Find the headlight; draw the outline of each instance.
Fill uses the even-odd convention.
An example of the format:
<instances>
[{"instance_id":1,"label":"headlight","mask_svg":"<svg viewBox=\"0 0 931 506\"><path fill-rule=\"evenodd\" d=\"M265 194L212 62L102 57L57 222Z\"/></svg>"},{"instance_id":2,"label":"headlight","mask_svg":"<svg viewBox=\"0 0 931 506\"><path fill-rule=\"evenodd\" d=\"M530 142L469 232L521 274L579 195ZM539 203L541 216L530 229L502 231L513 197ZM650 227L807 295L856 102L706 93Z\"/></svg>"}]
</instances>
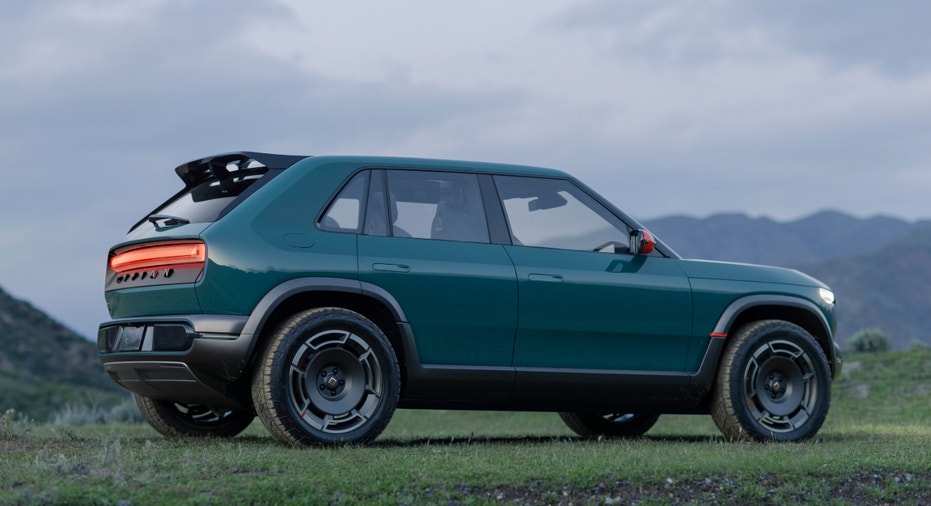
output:
<instances>
[{"instance_id":1,"label":"headlight","mask_svg":"<svg viewBox=\"0 0 931 506\"><path fill-rule=\"evenodd\" d=\"M819 288L819 294L823 301L828 304L835 304L835 297L834 293L830 290L825 288Z\"/></svg>"}]
</instances>

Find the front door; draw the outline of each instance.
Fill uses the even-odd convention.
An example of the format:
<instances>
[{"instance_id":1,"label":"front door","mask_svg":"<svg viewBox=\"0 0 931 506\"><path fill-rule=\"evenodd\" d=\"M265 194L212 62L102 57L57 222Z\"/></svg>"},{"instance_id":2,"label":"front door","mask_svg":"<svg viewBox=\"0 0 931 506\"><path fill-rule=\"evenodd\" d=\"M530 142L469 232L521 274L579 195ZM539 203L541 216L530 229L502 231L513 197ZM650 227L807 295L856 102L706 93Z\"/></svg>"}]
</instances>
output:
<instances>
[{"instance_id":1,"label":"front door","mask_svg":"<svg viewBox=\"0 0 931 506\"><path fill-rule=\"evenodd\" d=\"M495 183L503 201L514 244L505 248L516 267L518 282L519 316L513 363L518 370L518 381L522 370L542 371L600 370L618 372L683 372L691 336L691 294L688 280L675 259L653 256L633 256L628 251L629 229L623 222L585 192L568 180L495 176Z\"/></svg>"}]
</instances>

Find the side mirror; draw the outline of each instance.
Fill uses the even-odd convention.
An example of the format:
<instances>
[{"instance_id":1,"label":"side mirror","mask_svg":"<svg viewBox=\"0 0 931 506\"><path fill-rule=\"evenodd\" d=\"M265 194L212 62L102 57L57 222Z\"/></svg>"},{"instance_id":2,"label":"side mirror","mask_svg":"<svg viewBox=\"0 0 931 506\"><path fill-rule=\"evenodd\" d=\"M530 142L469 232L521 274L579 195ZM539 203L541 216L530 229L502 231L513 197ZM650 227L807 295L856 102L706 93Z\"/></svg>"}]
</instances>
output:
<instances>
[{"instance_id":1,"label":"side mirror","mask_svg":"<svg viewBox=\"0 0 931 506\"><path fill-rule=\"evenodd\" d=\"M630 237L630 253L634 255L648 255L653 252L655 245L655 241L652 235L649 231L642 229L638 229L631 232Z\"/></svg>"}]
</instances>

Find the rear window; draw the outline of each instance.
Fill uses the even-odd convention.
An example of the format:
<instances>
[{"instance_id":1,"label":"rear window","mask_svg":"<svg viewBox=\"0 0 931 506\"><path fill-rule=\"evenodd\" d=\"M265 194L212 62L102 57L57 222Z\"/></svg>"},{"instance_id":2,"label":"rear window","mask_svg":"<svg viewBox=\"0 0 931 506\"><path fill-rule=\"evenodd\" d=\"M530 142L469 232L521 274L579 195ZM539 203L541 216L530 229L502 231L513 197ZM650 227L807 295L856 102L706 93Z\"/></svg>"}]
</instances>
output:
<instances>
[{"instance_id":1,"label":"rear window","mask_svg":"<svg viewBox=\"0 0 931 506\"><path fill-rule=\"evenodd\" d=\"M199 184L164 207L160 212L185 218L192 222L207 222L216 220L222 210L250 186L261 178L265 174L259 173L255 173L242 176L231 176L222 181L209 181Z\"/></svg>"},{"instance_id":2,"label":"rear window","mask_svg":"<svg viewBox=\"0 0 931 506\"><path fill-rule=\"evenodd\" d=\"M156 218L160 226L185 223L206 223L215 221L248 194L247 190L262 179L270 179L276 171L269 172L265 167L259 167L241 170L222 179L212 179L203 182L174 196L134 226L133 229Z\"/></svg>"}]
</instances>

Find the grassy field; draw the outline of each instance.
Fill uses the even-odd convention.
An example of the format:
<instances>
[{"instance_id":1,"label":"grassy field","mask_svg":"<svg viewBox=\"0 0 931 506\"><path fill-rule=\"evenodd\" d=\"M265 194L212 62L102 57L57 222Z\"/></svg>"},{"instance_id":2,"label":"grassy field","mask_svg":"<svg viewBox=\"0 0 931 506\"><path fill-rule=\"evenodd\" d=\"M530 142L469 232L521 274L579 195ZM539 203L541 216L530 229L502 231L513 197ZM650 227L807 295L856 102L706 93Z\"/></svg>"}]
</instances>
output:
<instances>
[{"instance_id":1,"label":"grassy field","mask_svg":"<svg viewBox=\"0 0 931 506\"><path fill-rule=\"evenodd\" d=\"M328 449L291 449L278 446L257 422L241 436L231 440L168 440L142 425L96 426L38 426L7 420L0 422L0 504L370 504L474 504L497 503L560 504L701 504L715 502L766 504L801 503L846 504L931 503L931 350L850 356L843 376L834 384L834 401L827 422L815 440L797 444L724 443L708 416L666 416L645 438L634 440L584 441L572 436L555 414L434 411L400 411L375 446Z\"/></svg>"}]
</instances>

